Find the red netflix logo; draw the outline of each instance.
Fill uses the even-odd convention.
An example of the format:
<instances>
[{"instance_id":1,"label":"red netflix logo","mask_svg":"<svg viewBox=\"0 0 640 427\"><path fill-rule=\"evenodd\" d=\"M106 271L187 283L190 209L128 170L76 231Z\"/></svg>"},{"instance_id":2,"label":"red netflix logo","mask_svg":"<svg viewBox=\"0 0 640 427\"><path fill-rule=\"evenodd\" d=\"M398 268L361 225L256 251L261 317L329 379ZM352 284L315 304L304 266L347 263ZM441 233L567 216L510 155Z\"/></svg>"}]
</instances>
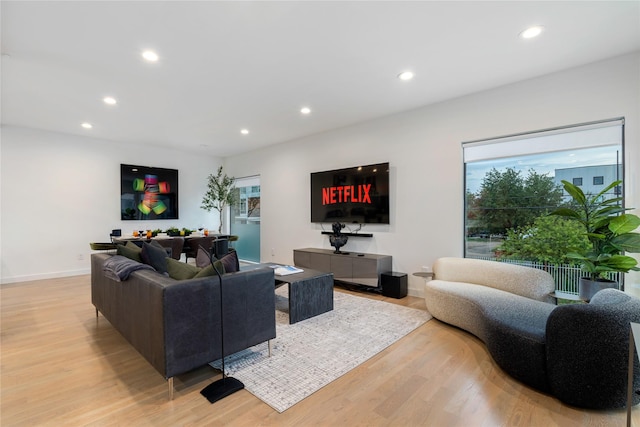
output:
<instances>
[{"instance_id":1,"label":"red netflix logo","mask_svg":"<svg viewBox=\"0 0 640 427\"><path fill-rule=\"evenodd\" d=\"M372 204L370 194L371 184L364 184L366 185L348 186L344 186L326 187L322 189L322 204L325 205L349 202L356 203L365 203Z\"/></svg>"}]
</instances>

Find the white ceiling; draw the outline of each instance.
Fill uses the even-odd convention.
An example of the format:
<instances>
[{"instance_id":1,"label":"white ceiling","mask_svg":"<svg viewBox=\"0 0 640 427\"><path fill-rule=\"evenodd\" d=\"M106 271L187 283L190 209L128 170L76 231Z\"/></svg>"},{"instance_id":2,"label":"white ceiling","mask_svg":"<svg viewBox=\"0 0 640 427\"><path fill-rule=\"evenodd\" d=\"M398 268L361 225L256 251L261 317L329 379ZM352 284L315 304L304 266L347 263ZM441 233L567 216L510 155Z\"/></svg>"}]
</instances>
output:
<instances>
[{"instance_id":1,"label":"white ceiling","mask_svg":"<svg viewBox=\"0 0 640 427\"><path fill-rule=\"evenodd\" d=\"M304 1L290 2L138 1L53 1L1 1L2 26L2 123L130 143L173 147L223 157L341 127L619 55L640 50L640 1L497 2L379 1ZM545 32L537 39L523 40L517 34L532 24L545 25ZM142 49L156 49L161 59L153 65L140 58ZM409 68L417 76L407 83L396 76ZM117 98L118 104L109 108L101 100L107 94ZM298 112L303 105L314 111L306 117ZM79 127L86 120L94 125L89 131ZM250 135L240 135L242 127L250 130Z\"/></svg>"}]
</instances>

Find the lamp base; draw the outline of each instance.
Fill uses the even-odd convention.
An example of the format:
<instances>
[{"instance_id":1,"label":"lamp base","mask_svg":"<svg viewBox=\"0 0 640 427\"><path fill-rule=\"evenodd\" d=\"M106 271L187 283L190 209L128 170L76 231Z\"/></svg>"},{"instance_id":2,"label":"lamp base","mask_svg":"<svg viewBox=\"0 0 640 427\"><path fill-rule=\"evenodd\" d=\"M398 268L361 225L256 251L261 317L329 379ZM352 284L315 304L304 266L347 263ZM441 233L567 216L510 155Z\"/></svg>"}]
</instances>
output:
<instances>
[{"instance_id":1,"label":"lamp base","mask_svg":"<svg viewBox=\"0 0 640 427\"><path fill-rule=\"evenodd\" d=\"M210 403L214 403L244 388L244 384L240 381L231 377L224 377L212 383L199 392L208 399Z\"/></svg>"}]
</instances>

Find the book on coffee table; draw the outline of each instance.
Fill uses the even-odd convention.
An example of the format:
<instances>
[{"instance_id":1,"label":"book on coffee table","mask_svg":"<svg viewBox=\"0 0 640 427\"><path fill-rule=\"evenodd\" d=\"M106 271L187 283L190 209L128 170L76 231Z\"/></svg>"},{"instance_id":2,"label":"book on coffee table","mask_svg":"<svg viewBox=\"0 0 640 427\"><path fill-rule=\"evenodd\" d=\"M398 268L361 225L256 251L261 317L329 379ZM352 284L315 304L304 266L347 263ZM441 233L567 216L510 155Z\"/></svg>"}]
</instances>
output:
<instances>
[{"instance_id":1,"label":"book on coffee table","mask_svg":"<svg viewBox=\"0 0 640 427\"><path fill-rule=\"evenodd\" d=\"M292 266L287 265L285 266L273 266L275 267L274 272L275 274L281 276L298 273L302 272L305 270Z\"/></svg>"}]
</instances>

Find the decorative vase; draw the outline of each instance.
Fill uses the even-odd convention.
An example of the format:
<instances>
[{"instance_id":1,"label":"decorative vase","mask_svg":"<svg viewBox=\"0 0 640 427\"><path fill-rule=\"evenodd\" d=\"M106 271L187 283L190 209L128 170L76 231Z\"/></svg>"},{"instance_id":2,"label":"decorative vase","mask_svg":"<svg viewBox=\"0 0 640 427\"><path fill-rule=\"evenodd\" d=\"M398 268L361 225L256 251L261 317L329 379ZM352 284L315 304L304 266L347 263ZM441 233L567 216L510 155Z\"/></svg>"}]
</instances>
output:
<instances>
[{"instance_id":1,"label":"decorative vase","mask_svg":"<svg viewBox=\"0 0 640 427\"><path fill-rule=\"evenodd\" d=\"M613 288L618 289L618 283L615 281L604 279L591 280L590 278L586 277L581 277L579 283L579 298L585 301L590 301L593 296L599 291L606 288Z\"/></svg>"},{"instance_id":2,"label":"decorative vase","mask_svg":"<svg viewBox=\"0 0 640 427\"><path fill-rule=\"evenodd\" d=\"M346 225L338 222L332 223L333 235L329 236L331 246L335 248L334 254L342 254L340 248L346 244L348 240L348 236L342 234L341 231Z\"/></svg>"},{"instance_id":3,"label":"decorative vase","mask_svg":"<svg viewBox=\"0 0 640 427\"><path fill-rule=\"evenodd\" d=\"M341 254L340 248L346 244L348 240L348 236L346 236L341 234L339 235L331 235L329 236L331 247L332 245L335 249L334 253L339 254Z\"/></svg>"}]
</instances>

